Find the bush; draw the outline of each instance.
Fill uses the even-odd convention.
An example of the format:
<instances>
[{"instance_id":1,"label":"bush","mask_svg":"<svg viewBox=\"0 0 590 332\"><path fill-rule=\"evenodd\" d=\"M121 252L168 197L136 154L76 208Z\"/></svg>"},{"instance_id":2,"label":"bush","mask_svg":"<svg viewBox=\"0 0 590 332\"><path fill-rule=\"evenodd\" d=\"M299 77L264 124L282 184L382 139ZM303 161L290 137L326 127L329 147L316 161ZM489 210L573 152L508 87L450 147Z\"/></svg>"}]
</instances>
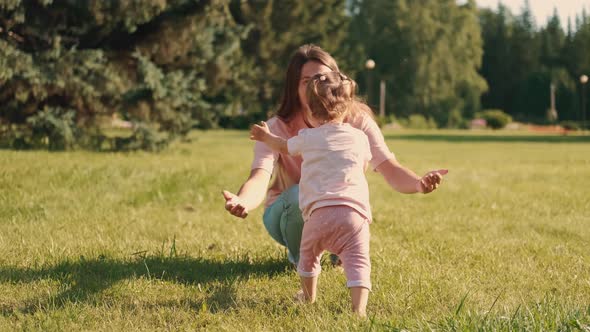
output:
<instances>
[{"instance_id":1,"label":"bush","mask_svg":"<svg viewBox=\"0 0 590 332\"><path fill-rule=\"evenodd\" d=\"M436 129L437 126L434 120L430 118L426 119L423 115L417 114L412 114L406 119L400 119L400 123L403 127L413 129Z\"/></svg>"},{"instance_id":2,"label":"bush","mask_svg":"<svg viewBox=\"0 0 590 332\"><path fill-rule=\"evenodd\" d=\"M559 123L565 130L569 130L574 131L580 130L580 125L574 121L563 121Z\"/></svg>"},{"instance_id":3,"label":"bush","mask_svg":"<svg viewBox=\"0 0 590 332\"><path fill-rule=\"evenodd\" d=\"M27 120L32 130L32 138L35 147L46 146L50 150L69 150L74 148L76 140L78 129L75 123L75 111L71 110L65 110L58 107L48 107L46 106L43 111L37 113L33 116L29 117Z\"/></svg>"},{"instance_id":4,"label":"bush","mask_svg":"<svg viewBox=\"0 0 590 332\"><path fill-rule=\"evenodd\" d=\"M398 122L398 121L394 115L392 114L384 116L375 115L374 120L375 118L375 121L379 127L380 128L382 128L387 125Z\"/></svg>"},{"instance_id":5,"label":"bush","mask_svg":"<svg viewBox=\"0 0 590 332\"><path fill-rule=\"evenodd\" d=\"M73 110L56 107L45 106L42 110L27 118L25 123L19 124L8 124L2 127L0 131L0 147L15 149L36 149L40 148L52 150L70 150L77 146L77 141L81 136L81 132L76 125L75 118L75 113Z\"/></svg>"},{"instance_id":6,"label":"bush","mask_svg":"<svg viewBox=\"0 0 590 332\"><path fill-rule=\"evenodd\" d=\"M501 110L493 109L485 110L479 113L478 113L476 117L482 118L486 120L487 126L493 129L499 129L503 128L508 124L512 122L512 117Z\"/></svg>"},{"instance_id":7,"label":"bush","mask_svg":"<svg viewBox=\"0 0 590 332\"><path fill-rule=\"evenodd\" d=\"M260 112L258 113L249 113L231 116L221 116L219 120L219 126L226 129L249 129L252 124L267 120L266 115Z\"/></svg>"},{"instance_id":8,"label":"bush","mask_svg":"<svg viewBox=\"0 0 590 332\"><path fill-rule=\"evenodd\" d=\"M134 128L133 133L128 137L116 137L114 140L114 145L113 150L118 151L127 151L144 150L153 152L162 150L164 148L168 145L169 141L164 133L159 132L155 129L145 124L137 124Z\"/></svg>"}]
</instances>

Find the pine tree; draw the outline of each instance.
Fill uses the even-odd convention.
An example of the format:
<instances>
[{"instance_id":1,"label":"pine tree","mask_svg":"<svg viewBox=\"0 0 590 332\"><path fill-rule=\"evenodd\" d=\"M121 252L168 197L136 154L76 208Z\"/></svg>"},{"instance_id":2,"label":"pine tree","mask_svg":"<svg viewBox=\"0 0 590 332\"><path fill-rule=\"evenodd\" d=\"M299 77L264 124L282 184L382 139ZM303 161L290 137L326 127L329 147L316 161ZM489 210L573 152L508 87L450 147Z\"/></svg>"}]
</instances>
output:
<instances>
[{"instance_id":1,"label":"pine tree","mask_svg":"<svg viewBox=\"0 0 590 332\"><path fill-rule=\"evenodd\" d=\"M93 145L100 149L105 138L104 125L115 115L135 123L135 130L130 137L118 139L112 148L139 148L154 149L174 137L185 134L192 126L211 127L222 112L248 88L240 64L242 55L240 44L246 28L236 23L228 8L228 0L199 1L191 0L99 1L54 0L32 1L13 0L0 2L0 83L3 87L0 97L0 124L4 145L25 147L46 146L53 148L69 148L75 145Z\"/></svg>"}]
</instances>

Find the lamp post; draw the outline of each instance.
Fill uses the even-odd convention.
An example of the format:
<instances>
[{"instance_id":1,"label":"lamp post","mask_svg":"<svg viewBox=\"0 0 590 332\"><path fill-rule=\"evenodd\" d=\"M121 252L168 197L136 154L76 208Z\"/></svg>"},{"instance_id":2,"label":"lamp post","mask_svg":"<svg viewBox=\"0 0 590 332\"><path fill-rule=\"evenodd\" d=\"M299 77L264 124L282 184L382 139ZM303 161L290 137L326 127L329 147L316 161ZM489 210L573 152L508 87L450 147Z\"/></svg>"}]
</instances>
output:
<instances>
[{"instance_id":1,"label":"lamp post","mask_svg":"<svg viewBox=\"0 0 590 332\"><path fill-rule=\"evenodd\" d=\"M556 103L555 98L555 84L551 81L550 88L550 109L548 110L547 117L549 121L553 122L557 121L558 117L558 116L555 103Z\"/></svg>"},{"instance_id":2,"label":"lamp post","mask_svg":"<svg viewBox=\"0 0 590 332\"><path fill-rule=\"evenodd\" d=\"M365 64L365 68L367 69L367 80L366 78L367 84L367 102L370 106L371 102L372 88L372 72L376 65L375 61L371 59L368 59Z\"/></svg>"},{"instance_id":3,"label":"lamp post","mask_svg":"<svg viewBox=\"0 0 590 332\"><path fill-rule=\"evenodd\" d=\"M586 105L585 107L586 99L586 90L585 86L589 79L587 75L581 75L580 78L580 82L582 86L582 103L581 107L582 115L582 131L585 131L586 127Z\"/></svg>"}]
</instances>

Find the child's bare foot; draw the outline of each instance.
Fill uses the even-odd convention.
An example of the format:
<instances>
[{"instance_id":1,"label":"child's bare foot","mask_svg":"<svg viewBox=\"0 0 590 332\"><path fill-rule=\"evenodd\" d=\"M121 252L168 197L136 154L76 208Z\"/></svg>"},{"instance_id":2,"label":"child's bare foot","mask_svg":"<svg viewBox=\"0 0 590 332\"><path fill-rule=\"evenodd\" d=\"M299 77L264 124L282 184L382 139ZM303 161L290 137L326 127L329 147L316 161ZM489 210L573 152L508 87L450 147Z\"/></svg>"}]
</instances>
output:
<instances>
[{"instance_id":1,"label":"child's bare foot","mask_svg":"<svg viewBox=\"0 0 590 332\"><path fill-rule=\"evenodd\" d=\"M367 318L366 311L353 311L353 314L359 318L364 319L366 319Z\"/></svg>"},{"instance_id":2,"label":"child's bare foot","mask_svg":"<svg viewBox=\"0 0 590 332\"><path fill-rule=\"evenodd\" d=\"M297 303L306 303L307 301L305 297L304 292L301 288L293 297L293 300Z\"/></svg>"}]
</instances>

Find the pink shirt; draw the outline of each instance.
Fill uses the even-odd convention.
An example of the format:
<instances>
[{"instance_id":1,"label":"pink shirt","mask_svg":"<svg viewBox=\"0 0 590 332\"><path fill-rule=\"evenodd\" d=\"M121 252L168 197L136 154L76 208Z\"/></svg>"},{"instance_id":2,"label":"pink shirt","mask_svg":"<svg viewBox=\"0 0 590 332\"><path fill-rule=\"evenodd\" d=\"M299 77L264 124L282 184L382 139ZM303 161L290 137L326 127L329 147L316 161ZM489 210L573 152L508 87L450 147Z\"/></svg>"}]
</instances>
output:
<instances>
[{"instance_id":1,"label":"pink shirt","mask_svg":"<svg viewBox=\"0 0 590 332\"><path fill-rule=\"evenodd\" d=\"M282 192L294 185L299 183L301 175L301 168L302 160L301 156L295 156L274 152L265 144L257 141L254 148L254 158L250 169L263 169L274 175L267 193L265 207L270 206ZM375 169L384 161L395 158L385 143L383 136L379 128L370 115L360 111L359 115L346 121L353 127L363 131L367 137L369 142L372 158L370 162L372 168ZM288 123L277 117L273 117L267 121L269 128L272 133L285 139L288 139L298 134L300 130L308 127L303 120L302 114L298 111Z\"/></svg>"},{"instance_id":2,"label":"pink shirt","mask_svg":"<svg viewBox=\"0 0 590 332\"><path fill-rule=\"evenodd\" d=\"M334 124L328 123L316 128L302 129L297 136L290 138L287 142L289 154L302 156L303 160L301 171L302 175L299 186L299 206L302 211L304 220L307 221L315 209L328 206L343 205L352 207L371 221L371 211L369 201L369 191L364 172L371 158L370 146L366 135L362 131L352 127L348 124Z\"/></svg>"}]
</instances>

